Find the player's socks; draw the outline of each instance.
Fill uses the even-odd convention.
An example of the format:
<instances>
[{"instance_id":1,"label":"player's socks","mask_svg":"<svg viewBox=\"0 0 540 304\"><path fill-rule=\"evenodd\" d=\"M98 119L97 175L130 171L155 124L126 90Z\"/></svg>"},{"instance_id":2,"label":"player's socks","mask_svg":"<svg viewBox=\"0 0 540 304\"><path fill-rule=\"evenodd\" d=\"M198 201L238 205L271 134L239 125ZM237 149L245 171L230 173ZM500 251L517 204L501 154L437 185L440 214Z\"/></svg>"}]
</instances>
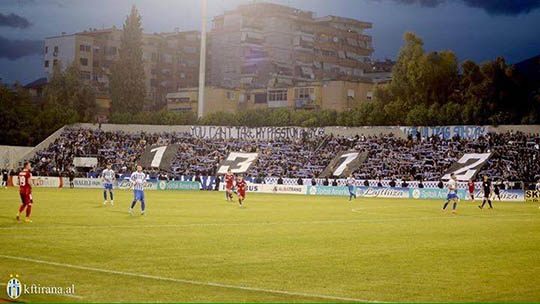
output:
<instances>
[{"instance_id":1,"label":"player's socks","mask_svg":"<svg viewBox=\"0 0 540 304\"><path fill-rule=\"evenodd\" d=\"M457 203L453 203L453 211L455 211L457 206Z\"/></svg>"},{"instance_id":2,"label":"player's socks","mask_svg":"<svg viewBox=\"0 0 540 304\"><path fill-rule=\"evenodd\" d=\"M493 208L491 200L488 200L488 203L490 207L490 209L494 209Z\"/></svg>"},{"instance_id":3,"label":"player's socks","mask_svg":"<svg viewBox=\"0 0 540 304\"><path fill-rule=\"evenodd\" d=\"M113 197L113 193L110 189L109 191L109 194L111 201L112 202L114 198Z\"/></svg>"},{"instance_id":4,"label":"player's socks","mask_svg":"<svg viewBox=\"0 0 540 304\"><path fill-rule=\"evenodd\" d=\"M145 211L145 202L143 201L141 201L141 212L144 213Z\"/></svg>"},{"instance_id":5,"label":"player's socks","mask_svg":"<svg viewBox=\"0 0 540 304\"><path fill-rule=\"evenodd\" d=\"M445 203L443 206L442 210L446 210L447 205L448 207L449 202L448 201L446 202Z\"/></svg>"},{"instance_id":6,"label":"player's socks","mask_svg":"<svg viewBox=\"0 0 540 304\"><path fill-rule=\"evenodd\" d=\"M107 193L105 189L103 192L104 203L105 202L107 201Z\"/></svg>"},{"instance_id":7,"label":"player's socks","mask_svg":"<svg viewBox=\"0 0 540 304\"><path fill-rule=\"evenodd\" d=\"M133 209L135 206L137 201L135 199L132 203L130 208Z\"/></svg>"},{"instance_id":8,"label":"player's socks","mask_svg":"<svg viewBox=\"0 0 540 304\"><path fill-rule=\"evenodd\" d=\"M18 212L19 214L23 212L26 206L27 205L23 204L19 207L19 211Z\"/></svg>"},{"instance_id":9,"label":"player's socks","mask_svg":"<svg viewBox=\"0 0 540 304\"><path fill-rule=\"evenodd\" d=\"M28 218L30 216L32 208L32 206L33 205L29 204L26 209L26 217Z\"/></svg>"}]
</instances>

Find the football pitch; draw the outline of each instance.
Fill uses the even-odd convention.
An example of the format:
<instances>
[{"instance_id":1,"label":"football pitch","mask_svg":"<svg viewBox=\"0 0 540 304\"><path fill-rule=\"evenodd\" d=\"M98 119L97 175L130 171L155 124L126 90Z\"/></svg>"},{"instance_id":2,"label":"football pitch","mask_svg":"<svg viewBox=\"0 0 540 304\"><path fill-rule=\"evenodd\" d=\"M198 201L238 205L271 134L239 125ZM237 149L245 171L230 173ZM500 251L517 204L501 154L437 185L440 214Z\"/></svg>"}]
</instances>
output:
<instances>
[{"instance_id":1,"label":"football pitch","mask_svg":"<svg viewBox=\"0 0 540 304\"><path fill-rule=\"evenodd\" d=\"M34 189L33 223L16 222L14 218L20 199L16 188L0 190L0 299L7 299L5 286L11 274L18 274L21 283L45 286L75 286L75 295L23 294L19 301L75 302L161 301L166 302L339 302L343 301L472 302L540 302L540 211L537 204L495 201L494 210L479 210L474 202L459 203L458 215L440 214L441 200L359 199L350 203L346 197L300 196L247 193L246 209L226 201L223 192L146 191L147 217L140 216L138 203L134 217L127 214L132 197L131 191L115 190L115 206L103 206L101 189Z\"/></svg>"}]
</instances>

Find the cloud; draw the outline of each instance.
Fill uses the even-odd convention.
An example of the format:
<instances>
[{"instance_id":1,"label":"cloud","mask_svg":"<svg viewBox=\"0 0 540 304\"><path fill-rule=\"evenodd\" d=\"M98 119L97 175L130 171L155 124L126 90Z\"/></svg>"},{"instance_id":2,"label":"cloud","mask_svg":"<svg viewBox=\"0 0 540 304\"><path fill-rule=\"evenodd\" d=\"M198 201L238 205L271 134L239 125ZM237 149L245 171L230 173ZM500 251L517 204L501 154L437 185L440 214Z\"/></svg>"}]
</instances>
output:
<instances>
[{"instance_id":1,"label":"cloud","mask_svg":"<svg viewBox=\"0 0 540 304\"><path fill-rule=\"evenodd\" d=\"M470 7L483 9L488 13L492 15L513 15L526 14L540 7L540 0L391 0L403 4L419 4L426 7L435 7L445 2L460 2Z\"/></svg>"},{"instance_id":2,"label":"cloud","mask_svg":"<svg viewBox=\"0 0 540 304\"><path fill-rule=\"evenodd\" d=\"M8 15L3 15L5 14L0 13L0 26L18 28L24 29L30 27L31 23L24 17L12 13Z\"/></svg>"},{"instance_id":3,"label":"cloud","mask_svg":"<svg viewBox=\"0 0 540 304\"><path fill-rule=\"evenodd\" d=\"M495 15L518 15L523 13L527 14L533 10L540 7L540 0L462 0L467 5L473 7L481 8L485 10L489 13Z\"/></svg>"},{"instance_id":4,"label":"cloud","mask_svg":"<svg viewBox=\"0 0 540 304\"><path fill-rule=\"evenodd\" d=\"M15 60L25 56L33 55L38 54L42 54L43 50L43 40L13 40L5 38L0 36L0 58L6 58L10 60Z\"/></svg>"}]
</instances>

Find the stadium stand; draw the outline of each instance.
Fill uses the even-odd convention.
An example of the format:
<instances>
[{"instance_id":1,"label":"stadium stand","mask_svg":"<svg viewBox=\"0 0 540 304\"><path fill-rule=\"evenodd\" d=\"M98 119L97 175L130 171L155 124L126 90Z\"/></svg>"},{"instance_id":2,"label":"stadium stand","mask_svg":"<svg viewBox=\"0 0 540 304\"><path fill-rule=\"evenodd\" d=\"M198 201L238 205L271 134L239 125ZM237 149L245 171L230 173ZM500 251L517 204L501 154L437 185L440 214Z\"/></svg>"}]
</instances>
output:
<instances>
[{"instance_id":1,"label":"stadium stand","mask_svg":"<svg viewBox=\"0 0 540 304\"><path fill-rule=\"evenodd\" d=\"M518 132L490 133L475 140L455 138L449 139L441 139L437 137L421 138L412 137L400 138L392 135L341 137L330 135L311 140L279 141L265 140L249 141L233 139L220 140L195 138L187 132L135 133L70 127L63 130L60 135L45 149L37 151L33 159L37 173L44 176L61 174L73 169L73 157L98 157L98 166L87 171L78 170L77 175L96 177L107 162L112 162L114 170L121 175L130 172L147 145L160 144L179 144L180 148L173 163L172 172L149 172L153 178L180 179L181 176L215 175L216 167L229 152L259 152L259 158L249 172L249 177L275 181L279 177L297 180L316 178L324 169L337 153L353 149L368 152L368 158L362 167L354 173L355 178L362 180L438 181L452 163L464 153L493 152L493 156L481 174L487 173L493 178L509 181L536 181L540 174L540 136Z\"/></svg>"}]
</instances>

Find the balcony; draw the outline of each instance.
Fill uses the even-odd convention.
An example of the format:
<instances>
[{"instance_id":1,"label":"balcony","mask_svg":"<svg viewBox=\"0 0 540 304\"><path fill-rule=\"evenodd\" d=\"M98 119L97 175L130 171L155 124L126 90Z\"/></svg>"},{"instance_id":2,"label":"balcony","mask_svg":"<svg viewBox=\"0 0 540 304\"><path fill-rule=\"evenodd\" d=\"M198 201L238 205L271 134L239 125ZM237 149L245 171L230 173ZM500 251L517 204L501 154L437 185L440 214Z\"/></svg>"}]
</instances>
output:
<instances>
[{"instance_id":1,"label":"balcony","mask_svg":"<svg viewBox=\"0 0 540 304\"><path fill-rule=\"evenodd\" d=\"M279 101L268 101L268 103L267 103L269 108L284 108L288 106L288 101L286 100L281 100Z\"/></svg>"},{"instance_id":2,"label":"balcony","mask_svg":"<svg viewBox=\"0 0 540 304\"><path fill-rule=\"evenodd\" d=\"M310 99L295 99L295 109L315 109L320 108L318 107L320 106Z\"/></svg>"}]
</instances>

